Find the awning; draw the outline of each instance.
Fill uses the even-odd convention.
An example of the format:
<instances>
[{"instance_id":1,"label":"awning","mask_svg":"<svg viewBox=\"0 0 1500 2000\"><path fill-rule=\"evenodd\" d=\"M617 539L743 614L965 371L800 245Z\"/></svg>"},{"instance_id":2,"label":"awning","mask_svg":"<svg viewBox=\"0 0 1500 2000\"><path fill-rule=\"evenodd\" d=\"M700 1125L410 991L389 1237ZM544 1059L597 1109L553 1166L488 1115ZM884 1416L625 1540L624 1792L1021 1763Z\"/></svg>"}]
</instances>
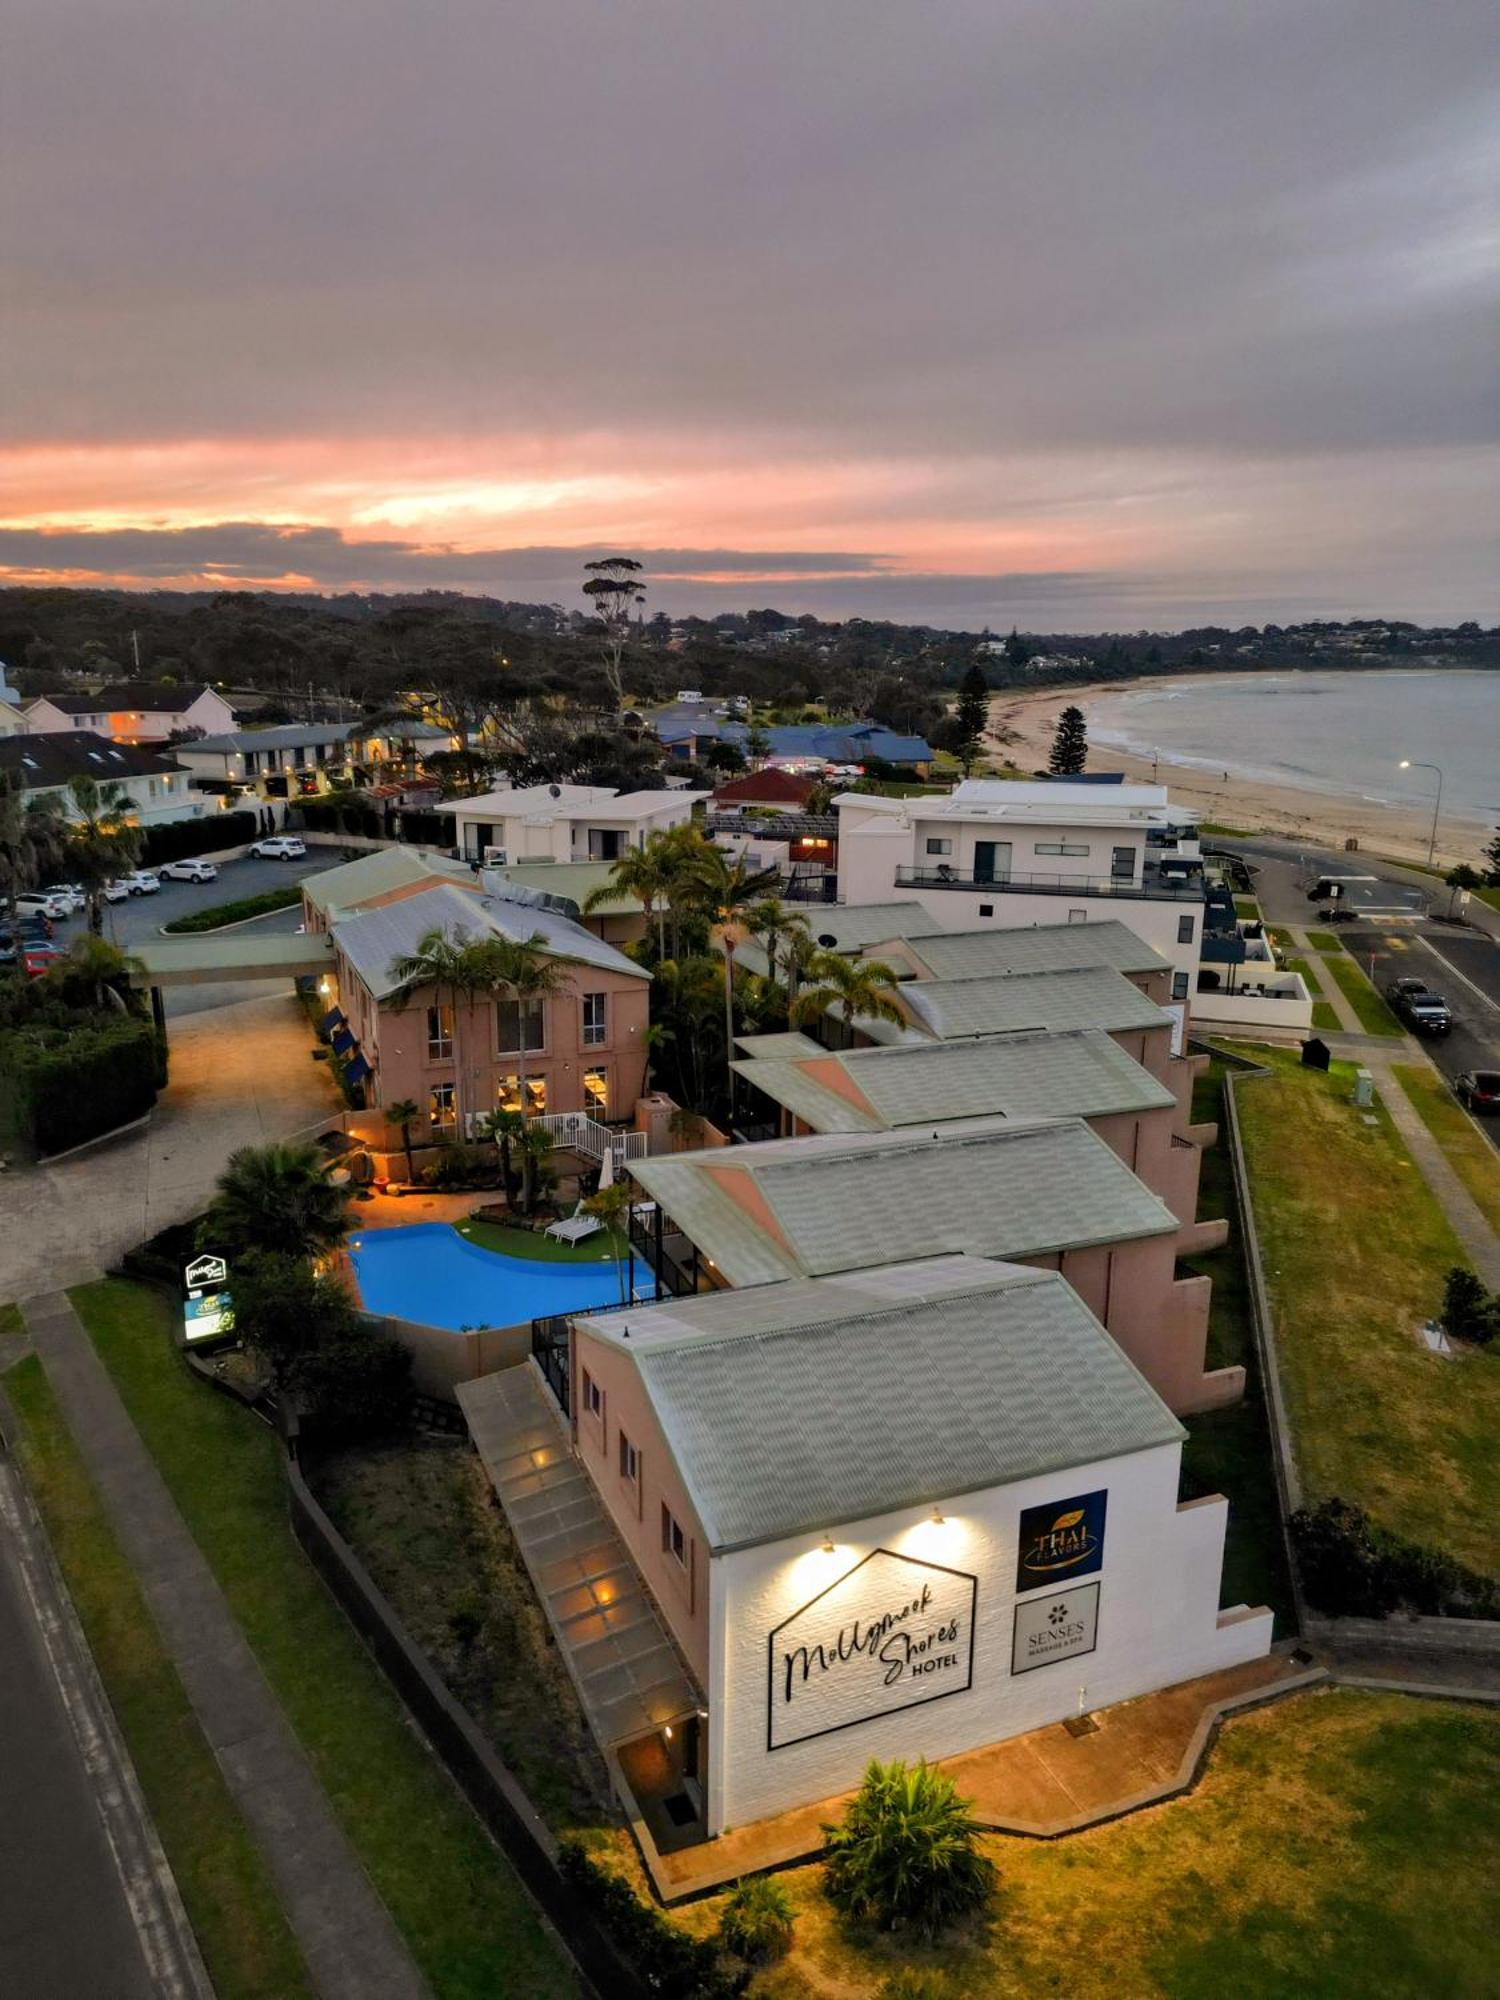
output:
<instances>
[{"instance_id":1,"label":"awning","mask_svg":"<svg viewBox=\"0 0 1500 2000\"><path fill-rule=\"evenodd\" d=\"M331 1044L335 1052L340 1055L346 1055L356 1047L356 1040L346 1023L335 1028L332 1033Z\"/></svg>"},{"instance_id":2,"label":"awning","mask_svg":"<svg viewBox=\"0 0 1500 2000\"><path fill-rule=\"evenodd\" d=\"M336 1006L329 1009L322 1018L321 1026L330 1033L344 1023L346 1018L340 1008Z\"/></svg>"},{"instance_id":3,"label":"awning","mask_svg":"<svg viewBox=\"0 0 1500 2000\"><path fill-rule=\"evenodd\" d=\"M360 1082L371 1073L370 1066L361 1053L356 1052L348 1064L345 1072L346 1078L349 1082Z\"/></svg>"}]
</instances>

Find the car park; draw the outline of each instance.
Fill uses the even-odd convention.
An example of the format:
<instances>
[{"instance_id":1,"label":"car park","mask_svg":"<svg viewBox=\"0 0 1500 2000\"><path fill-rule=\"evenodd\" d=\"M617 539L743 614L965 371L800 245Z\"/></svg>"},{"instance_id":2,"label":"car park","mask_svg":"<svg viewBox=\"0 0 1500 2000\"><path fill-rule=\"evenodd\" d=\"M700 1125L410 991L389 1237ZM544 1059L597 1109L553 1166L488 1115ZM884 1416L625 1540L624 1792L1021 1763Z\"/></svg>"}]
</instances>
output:
<instances>
[{"instance_id":1,"label":"car park","mask_svg":"<svg viewBox=\"0 0 1500 2000\"><path fill-rule=\"evenodd\" d=\"M288 861L304 857L307 851L305 843L297 836L277 835L267 837L251 845L248 852L258 858Z\"/></svg>"},{"instance_id":2,"label":"car park","mask_svg":"<svg viewBox=\"0 0 1500 2000\"><path fill-rule=\"evenodd\" d=\"M20 915L30 917L43 917L53 922L59 921L71 914L71 907L64 898L41 891L30 891L16 897L15 908Z\"/></svg>"},{"instance_id":3,"label":"car park","mask_svg":"<svg viewBox=\"0 0 1500 2000\"><path fill-rule=\"evenodd\" d=\"M1402 977L1389 982L1385 990L1385 996L1392 1010L1400 1020L1414 1032L1422 1035L1439 1036L1448 1034L1452 1026L1451 1012L1442 996L1430 990L1420 978Z\"/></svg>"},{"instance_id":4,"label":"car park","mask_svg":"<svg viewBox=\"0 0 1500 2000\"><path fill-rule=\"evenodd\" d=\"M81 885L74 883L57 883L45 885L35 893L63 902L66 906L69 914L77 914L87 907L87 896Z\"/></svg>"},{"instance_id":5,"label":"car park","mask_svg":"<svg viewBox=\"0 0 1500 2000\"><path fill-rule=\"evenodd\" d=\"M1500 1114L1500 1070L1471 1070L1460 1074L1454 1079L1453 1088L1458 1099L1470 1111L1479 1114Z\"/></svg>"},{"instance_id":6,"label":"car park","mask_svg":"<svg viewBox=\"0 0 1500 2000\"><path fill-rule=\"evenodd\" d=\"M162 877L171 880L198 883L208 883L217 880L218 868L212 863L197 857L190 857L170 862L159 871Z\"/></svg>"},{"instance_id":7,"label":"car park","mask_svg":"<svg viewBox=\"0 0 1500 2000\"><path fill-rule=\"evenodd\" d=\"M121 878L129 895L136 896L159 893L161 887L160 878L154 871L142 870Z\"/></svg>"},{"instance_id":8,"label":"car park","mask_svg":"<svg viewBox=\"0 0 1500 2000\"><path fill-rule=\"evenodd\" d=\"M100 893L105 901L114 903L126 900L132 893L129 878L113 878L103 884Z\"/></svg>"}]
</instances>

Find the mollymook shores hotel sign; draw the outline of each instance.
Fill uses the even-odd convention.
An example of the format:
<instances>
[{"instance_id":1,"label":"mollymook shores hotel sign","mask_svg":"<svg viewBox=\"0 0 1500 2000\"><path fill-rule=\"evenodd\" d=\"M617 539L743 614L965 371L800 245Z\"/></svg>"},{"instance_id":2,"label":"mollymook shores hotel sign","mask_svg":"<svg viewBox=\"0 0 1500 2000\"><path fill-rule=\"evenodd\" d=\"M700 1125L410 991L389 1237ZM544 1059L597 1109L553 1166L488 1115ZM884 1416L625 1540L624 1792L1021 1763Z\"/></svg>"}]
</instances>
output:
<instances>
[{"instance_id":1,"label":"mollymook shores hotel sign","mask_svg":"<svg viewBox=\"0 0 1500 2000\"><path fill-rule=\"evenodd\" d=\"M875 1551L771 1632L769 1643L768 1748L774 1750L968 1689L972 1683L977 1577L883 1549Z\"/></svg>"}]
</instances>

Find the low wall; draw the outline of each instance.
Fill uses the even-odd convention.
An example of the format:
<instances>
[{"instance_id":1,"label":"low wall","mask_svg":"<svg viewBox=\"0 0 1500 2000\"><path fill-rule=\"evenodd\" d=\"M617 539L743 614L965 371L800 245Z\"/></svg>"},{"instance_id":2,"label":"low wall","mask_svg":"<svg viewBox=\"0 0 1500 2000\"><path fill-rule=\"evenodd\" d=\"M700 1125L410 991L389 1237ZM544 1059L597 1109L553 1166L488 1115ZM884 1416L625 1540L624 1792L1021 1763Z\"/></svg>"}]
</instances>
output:
<instances>
[{"instance_id":1,"label":"low wall","mask_svg":"<svg viewBox=\"0 0 1500 2000\"><path fill-rule=\"evenodd\" d=\"M368 1312L364 1318L399 1341L412 1357L412 1385L420 1394L456 1403L456 1385L521 1363L530 1355L531 1323L459 1331Z\"/></svg>"},{"instance_id":2,"label":"low wall","mask_svg":"<svg viewBox=\"0 0 1500 2000\"><path fill-rule=\"evenodd\" d=\"M515 1776L500 1759L464 1708L450 1694L358 1559L319 1505L294 1460L285 1464L292 1528L313 1564L375 1656L459 1788L562 1937L566 1948L597 1993L627 2000L648 2000L649 1988L584 1909L558 1872L558 1845Z\"/></svg>"},{"instance_id":3,"label":"low wall","mask_svg":"<svg viewBox=\"0 0 1500 2000\"><path fill-rule=\"evenodd\" d=\"M1236 992L1200 991L1193 996L1192 1007L1194 1022L1208 1028L1221 1028L1230 1026L1280 1029L1288 1033L1305 1034L1312 1030L1312 1000L1303 989L1302 994L1291 994L1281 997L1266 997Z\"/></svg>"}]
</instances>

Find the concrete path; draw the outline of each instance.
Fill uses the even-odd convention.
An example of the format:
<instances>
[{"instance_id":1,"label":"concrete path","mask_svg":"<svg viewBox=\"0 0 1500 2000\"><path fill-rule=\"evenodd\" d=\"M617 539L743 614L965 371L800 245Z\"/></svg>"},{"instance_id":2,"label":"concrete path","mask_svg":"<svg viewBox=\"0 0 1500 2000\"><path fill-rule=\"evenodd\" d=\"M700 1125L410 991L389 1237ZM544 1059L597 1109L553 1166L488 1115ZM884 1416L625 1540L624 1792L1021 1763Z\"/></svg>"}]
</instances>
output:
<instances>
[{"instance_id":1,"label":"concrete path","mask_svg":"<svg viewBox=\"0 0 1500 2000\"><path fill-rule=\"evenodd\" d=\"M204 1559L65 1294L55 1290L22 1301L23 1315L114 1528L135 1570L196 1714L252 1834L260 1844L318 1990L328 2000L417 2000L428 1992L382 1902L367 1879Z\"/></svg>"},{"instance_id":2,"label":"concrete path","mask_svg":"<svg viewBox=\"0 0 1500 2000\"><path fill-rule=\"evenodd\" d=\"M312 1037L297 1001L286 993L184 1018L171 1026L170 1078L147 1127L53 1166L0 1174L0 1301L82 1281L115 1264L123 1253L170 1223L184 1220L202 1206L229 1153L238 1146L282 1138L333 1118L340 1107L325 1065L311 1060Z\"/></svg>"}]
</instances>

